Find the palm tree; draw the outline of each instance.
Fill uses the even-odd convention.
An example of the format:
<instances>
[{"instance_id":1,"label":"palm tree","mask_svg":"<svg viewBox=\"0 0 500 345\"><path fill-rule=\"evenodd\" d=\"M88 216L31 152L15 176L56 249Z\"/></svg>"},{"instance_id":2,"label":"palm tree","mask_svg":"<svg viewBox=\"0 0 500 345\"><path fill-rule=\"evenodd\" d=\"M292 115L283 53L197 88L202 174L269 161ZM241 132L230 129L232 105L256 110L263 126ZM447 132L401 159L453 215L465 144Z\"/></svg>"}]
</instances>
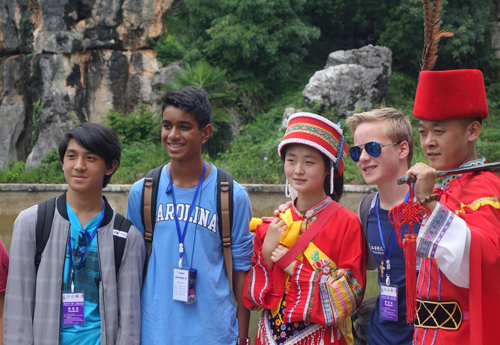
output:
<instances>
[{"instance_id":1,"label":"palm tree","mask_svg":"<svg viewBox=\"0 0 500 345\"><path fill-rule=\"evenodd\" d=\"M186 86L196 86L202 88L207 91L209 100L212 106L212 119L214 132L218 130L217 123L230 123L232 118L228 111L234 105L235 95L233 91L234 87L229 84L226 77L227 70L217 67L213 67L205 61L198 61L193 64L185 63L186 69L176 71L171 82L163 84L162 87L165 91L176 90Z\"/></svg>"}]
</instances>

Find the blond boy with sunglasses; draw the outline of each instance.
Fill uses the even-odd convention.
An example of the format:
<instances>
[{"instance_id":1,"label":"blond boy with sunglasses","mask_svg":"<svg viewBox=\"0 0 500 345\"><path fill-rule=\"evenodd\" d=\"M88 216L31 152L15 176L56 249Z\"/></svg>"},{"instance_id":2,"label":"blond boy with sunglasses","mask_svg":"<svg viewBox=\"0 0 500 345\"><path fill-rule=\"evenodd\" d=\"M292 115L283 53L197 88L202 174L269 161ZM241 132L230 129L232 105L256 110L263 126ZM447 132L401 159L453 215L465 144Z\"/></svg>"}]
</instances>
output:
<instances>
[{"instance_id":1,"label":"blond boy with sunglasses","mask_svg":"<svg viewBox=\"0 0 500 345\"><path fill-rule=\"evenodd\" d=\"M405 274L405 265L402 248L398 245L395 232L388 219L388 211L408 198L408 186L395 183L398 177L405 175L411 163L414 147L413 132L409 121L402 112L392 108L384 108L356 114L346 120L354 137L354 143L349 152L351 157L356 164L366 183L376 185L378 191L365 197L360 205L358 213L365 232L370 254L368 267L372 269L377 267L380 292L365 333L367 344L412 344L413 326L406 323Z\"/></svg>"}]
</instances>

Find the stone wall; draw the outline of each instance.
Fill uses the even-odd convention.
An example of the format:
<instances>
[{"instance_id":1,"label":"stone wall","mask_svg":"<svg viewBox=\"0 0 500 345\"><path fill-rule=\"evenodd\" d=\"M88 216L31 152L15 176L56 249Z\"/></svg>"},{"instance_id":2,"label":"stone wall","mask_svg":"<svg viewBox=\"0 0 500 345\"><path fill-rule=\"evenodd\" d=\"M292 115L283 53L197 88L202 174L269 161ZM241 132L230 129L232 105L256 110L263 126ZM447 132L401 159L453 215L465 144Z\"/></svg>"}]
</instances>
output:
<instances>
[{"instance_id":1,"label":"stone wall","mask_svg":"<svg viewBox=\"0 0 500 345\"><path fill-rule=\"evenodd\" d=\"M105 113L112 108L127 114L142 104L150 105L152 110L158 110L161 105L161 84L171 79L174 70L181 68L181 62L163 66L156 60L156 52L151 49L149 37L156 38L164 33L164 16L174 0L0 0L0 122L0 169L11 161L26 160L28 166L37 165L46 153L56 148L64 132L82 122L101 122Z\"/></svg>"}]
</instances>

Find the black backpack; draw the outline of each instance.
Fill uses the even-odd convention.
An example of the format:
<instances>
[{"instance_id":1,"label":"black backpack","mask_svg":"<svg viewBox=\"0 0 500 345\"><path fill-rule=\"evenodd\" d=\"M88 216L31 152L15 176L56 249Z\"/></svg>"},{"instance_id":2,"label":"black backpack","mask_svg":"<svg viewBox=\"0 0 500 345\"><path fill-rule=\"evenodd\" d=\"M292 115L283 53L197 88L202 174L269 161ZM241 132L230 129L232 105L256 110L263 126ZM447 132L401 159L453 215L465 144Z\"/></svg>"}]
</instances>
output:
<instances>
[{"instance_id":1,"label":"black backpack","mask_svg":"<svg viewBox=\"0 0 500 345\"><path fill-rule=\"evenodd\" d=\"M52 198L38 204L36 231L36 249L35 262L36 270L37 272L41 261L43 252L51 232L52 224L56 206L56 198ZM119 236L113 236L114 245L115 269L116 274L118 273L126 244L126 238ZM116 229L123 232L128 233L132 223L121 215L116 212L113 230Z\"/></svg>"},{"instance_id":2,"label":"black backpack","mask_svg":"<svg viewBox=\"0 0 500 345\"><path fill-rule=\"evenodd\" d=\"M367 238L367 225L370 208L372 201L377 194L377 192L372 192L364 197L359 205L358 210L358 215L365 234L365 238ZM374 257L367 243L368 260L367 265L367 270L373 270L377 268Z\"/></svg>"},{"instance_id":3,"label":"black backpack","mask_svg":"<svg viewBox=\"0 0 500 345\"><path fill-rule=\"evenodd\" d=\"M236 301L233 290L233 285L231 241L231 235L233 219L233 179L231 174L217 167L217 207L219 234L222 242L225 266L229 281L234 304L236 305ZM156 219L156 204L160 177L162 169L166 165L162 165L149 171L145 178L143 186L141 202L141 219L145 232L144 236L146 241L146 255L144 273L144 277L146 276L148 263L152 249L152 245L154 230Z\"/></svg>"}]
</instances>

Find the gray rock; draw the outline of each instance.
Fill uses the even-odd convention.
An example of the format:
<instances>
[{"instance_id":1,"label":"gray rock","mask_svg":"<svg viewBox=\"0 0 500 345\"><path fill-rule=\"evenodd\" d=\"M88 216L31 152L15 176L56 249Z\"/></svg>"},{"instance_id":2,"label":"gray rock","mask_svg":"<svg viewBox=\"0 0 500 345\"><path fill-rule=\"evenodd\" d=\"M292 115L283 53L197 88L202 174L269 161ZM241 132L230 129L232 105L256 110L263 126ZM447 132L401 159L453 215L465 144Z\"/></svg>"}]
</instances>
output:
<instances>
[{"instance_id":1,"label":"gray rock","mask_svg":"<svg viewBox=\"0 0 500 345\"><path fill-rule=\"evenodd\" d=\"M125 113L130 113L143 104L149 105L153 111L161 109L161 99L163 95L161 84L171 80L174 71L180 69L182 65L180 61L163 67L156 61L154 50L143 50L136 52L121 52L108 50L100 53L67 56L45 54L38 61L38 68L41 76L43 93L41 99L44 104L43 112L40 117L40 126L37 131L39 133L37 141L27 160L27 167L31 167L40 163L44 155L57 147L60 140L65 132L81 122L103 122L109 109L115 109Z\"/></svg>"},{"instance_id":2,"label":"gray rock","mask_svg":"<svg viewBox=\"0 0 500 345\"><path fill-rule=\"evenodd\" d=\"M156 59L156 52L150 49L150 39L164 34L163 16L172 4L172 0L0 0L0 57L0 100L0 169L11 161L25 160L28 168L39 164L45 154L56 148L63 134L69 129L82 122L103 122L107 111L113 108L127 115L141 105L149 105L153 111L160 109L162 95L161 84L171 80L174 71L182 67L182 61L163 67ZM33 118L33 105L37 102L44 107L38 114L38 125Z\"/></svg>"},{"instance_id":3,"label":"gray rock","mask_svg":"<svg viewBox=\"0 0 500 345\"><path fill-rule=\"evenodd\" d=\"M285 107L284 113L282 117L282 120L281 129L286 129L287 127L288 121L290 117L294 114L298 112L298 110L292 107L287 107L286 109Z\"/></svg>"},{"instance_id":4,"label":"gray rock","mask_svg":"<svg viewBox=\"0 0 500 345\"><path fill-rule=\"evenodd\" d=\"M391 71L392 54L389 48L369 45L362 48L348 51L337 51L330 54L325 69L315 73L306 86L302 95L307 105L317 101L322 107L331 107L336 109L337 114L341 116L352 115L353 113L370 109L372 103L381 103L389 86Z\"/></svg>"},{"instance_id":5,"label":"gray rock","mask_svg":"<svg viewBox=\"0 0 500 345\"><path fill-rule=\"evenodd\" d=\"M495 51L496 56L500 58L500 23L497 23L494 27L493 29L491 41L491 45L492 47Z\"/></svg>"},{"instance_id":6,"label":"gray rock","mask_svg":"<svg viewBox=\"0 0 500 345\"><path fill-rule=\"evenodd\" d=\"M23 144L23 135L25 132L26 113L25 100L23 93L23 88L18 87L22 84L23 75L22 74L23 60L21 56L0 59L0 72L2 83L0 87L0 120L2 124L0 127L0 169L6 168L9 162L21 160L27 158L22 154L25 148Z\"/></svg>"}]
</instances>

